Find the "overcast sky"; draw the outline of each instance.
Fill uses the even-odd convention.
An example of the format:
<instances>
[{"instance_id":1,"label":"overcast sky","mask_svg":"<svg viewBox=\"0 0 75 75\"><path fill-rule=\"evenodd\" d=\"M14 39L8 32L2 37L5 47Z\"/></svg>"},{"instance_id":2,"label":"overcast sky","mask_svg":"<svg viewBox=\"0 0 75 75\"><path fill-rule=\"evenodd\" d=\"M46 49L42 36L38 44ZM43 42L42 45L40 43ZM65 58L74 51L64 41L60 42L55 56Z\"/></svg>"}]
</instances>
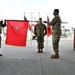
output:
<instances>
[{"instance_id":1,"label":"overcast sky","mask_svg":"<svg viewBox=\"0 0 75 75\"><path fill-rule=\"evenodd\" d=\"M38 19L39 17L39 13L40 11L40 15L43 19L44 20L48 19L46 18L48 14L50 21L53 17L53 11L56 7L57 8L60 10L60 14L59 14L62 20L62 21L66 21L70 24L67 24L67 25L75 27L74 23L75 25L75 1L73 0L0 0L0 20L3 19L10 19L23 20L23 16L25 11L25 16L28 17L26 18L30 20L31 18L31 11L33 13L32 16Z\"/></svg>"}]
</instances>

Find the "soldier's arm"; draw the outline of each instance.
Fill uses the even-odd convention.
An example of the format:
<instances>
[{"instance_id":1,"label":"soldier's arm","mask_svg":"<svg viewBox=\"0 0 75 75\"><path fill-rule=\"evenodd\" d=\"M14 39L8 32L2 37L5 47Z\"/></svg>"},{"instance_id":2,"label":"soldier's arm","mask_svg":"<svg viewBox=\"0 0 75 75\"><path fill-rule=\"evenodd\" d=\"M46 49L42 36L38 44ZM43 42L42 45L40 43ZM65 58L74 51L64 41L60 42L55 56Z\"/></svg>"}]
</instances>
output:
<instances>
[{"instance_id":1,"label":"soldier's arm","mask_svg":"<svg viewBox=\"0 0 75 75\"><path fill-rule=\"evenodd\" d=\"M3 21L1 19L0 24L1 28L2 27Z\"/></svg>"},{"instance_id":2,"label":"soldier's arm","mask_svg":"<svg viewBox=\"0 0 75 75\"><path fill-rule=\"evenodd\" d=\"M5 19L4 24L3 23L1 27L5 27L6 25L6 21Z\"/></svg>"},{"instance_id":3,"label":"soldier's arm","mask_svg":"<svg viewBox=\"0 0 75 75\"><path fill-rule=\"evenodd\" d=\"M4 26L5 28L6 25L6 21L5 19Z\"/></svg>"},{"instance_id":4,"label":"soldier's arm","mask_svg":"<svg viewBox=\"0 0 75 75\"><path fill-rule=\"evenodd\" d=\"M0 27L0 37L1 35L1 25Z\"/></svg>"},{"instance_id":5,"label":"soldier's arm","mask_svg":"<svg viewBox=\"0 0 75 75\"><path fill-rule=\"evenodd\" d=\"M58 17L54 17L51 22L47 22L47 24L51 26L55 25L59 18Z\"/></svg>"},{"instance_id":6,"label":"soldier's arm","mask_svg":"<svg viewBox=\"0 0 75 75\"><path fill-rule=\"evenodd\" d=\"M45 30L44 37L47 33L47 29L45 25Z\"/></svg>"},{"instance_id":7,"label":"soldier's arm","mask_svg":"<svg viewBox=\"0 0 75 75\"><path fill-rule=\"evenodd\" d=\"M35 24L34 31L35 36L36 34L36 26Z\"/></svg>"}]
</instances>

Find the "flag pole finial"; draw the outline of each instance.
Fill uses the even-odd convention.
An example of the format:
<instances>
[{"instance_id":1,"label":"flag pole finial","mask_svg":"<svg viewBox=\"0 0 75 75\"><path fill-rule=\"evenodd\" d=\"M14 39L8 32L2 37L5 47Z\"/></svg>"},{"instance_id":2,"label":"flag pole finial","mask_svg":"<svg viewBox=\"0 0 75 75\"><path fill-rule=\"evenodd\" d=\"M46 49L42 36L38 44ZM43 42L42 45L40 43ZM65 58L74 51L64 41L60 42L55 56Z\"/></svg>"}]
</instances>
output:
<instances>
[{"instance_id":1,"label":"flag pole finial","mask_svg":"<svg viewBox=\"0 0 75 75\"><path fill-rule=\"evenodd\" d=\"M39 19L40 17L40 11L39 13Z\"/></svg>"},{"instance_id":2,"label":"flag pole finial","mask_svg":"<svg viewBox=\"0 0 75 75\"><path fill-rule=\"evenodd\" d=\"M33 13L31 11L31 19L32 21L32 17Z\"/></svg>"},{"instance_id":3,"label":"flag pole finial","mask_svg":"<svg viewBox=\"0 0 75 75\"><path fill-rule=\"evenodd\" d=\"M25 11L24 14L25 16Z\"/></svg>"},{"instance_id":4,"label":"flag pole finial","mask_svg":"<svg viewBox=\"0 0 75 75\"><path fill-rule=\"evenodd\" d=\"M31 14L33 14L32 11Z\"/></svg>"}]
</instances>

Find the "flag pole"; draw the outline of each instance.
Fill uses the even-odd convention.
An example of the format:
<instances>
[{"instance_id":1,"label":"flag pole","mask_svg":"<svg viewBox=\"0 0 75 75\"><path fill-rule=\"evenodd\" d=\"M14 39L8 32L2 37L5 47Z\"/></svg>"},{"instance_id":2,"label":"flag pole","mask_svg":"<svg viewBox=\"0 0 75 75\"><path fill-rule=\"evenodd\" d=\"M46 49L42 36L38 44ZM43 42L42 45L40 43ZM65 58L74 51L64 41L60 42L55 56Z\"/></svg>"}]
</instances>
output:
<instances>
[{"instance_id":1,"label":"flag pole","mask_svg":"<svg viewBox=\"0 0 75 75\"><path fill-rule=\"evenodd\" d=\"M40 11L39 13L39 19L40 17Z\"/></svg>"},{"instance_id":2,"label":"flag pole","mask_svg":"<svg viewBox=\"0 0 75 75\"><path fill-rule=\"evenodd\" d=\"M25 11L24 14L25 16Z\"/></svg>"},{"instance_id":3,"label":"flag pole","mask_svg":"<svg viewBox=\"0 0 75 75\"><path fill-rule=\"evenodd\" d=\"M68 24L68 22L62 22L60 23L67 24Z\"/></svg>"},{"instance_id":4,"label":"flag pole","mask_svg":"<svg viewBox=\"0 0 75 75\"><path fill-rule=\"evenodd\" d=\"M37 22L39 21L34 21L30 20L27 22ZM68 24L68 22L62 22L60 23L67 24ZM39 17L40 19L40 14ZM44 22L44 21L43 20L43 22Z\"/></svg>"},{"instance_id":5,"label":"flag pole","mask_svg":"<svg viewBox=\"0 0 75 75\"><path fill-rule=\"evenodd\" d=\"M24 14L23 16L25 16L25 11Z\"/></svg>"}]
</instances>

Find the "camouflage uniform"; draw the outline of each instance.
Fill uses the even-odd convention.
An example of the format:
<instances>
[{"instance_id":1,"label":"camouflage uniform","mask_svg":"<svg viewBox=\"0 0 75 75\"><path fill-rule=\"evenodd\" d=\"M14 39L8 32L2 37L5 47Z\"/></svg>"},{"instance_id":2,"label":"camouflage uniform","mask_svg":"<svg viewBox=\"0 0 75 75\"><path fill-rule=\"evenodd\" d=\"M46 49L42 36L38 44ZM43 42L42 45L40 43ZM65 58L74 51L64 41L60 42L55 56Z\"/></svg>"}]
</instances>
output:
<instances>
[{"instance_id":1,"label":"camouflage uniform","mask_svg":"<svg viewBox=\"0 0 75 75\"><path fill-rule=\"evenodd\" d=\"M1 19L0 24L0 47L1 49L1 35L2 31L1 33L1 27L5 27L6 25L6 20L3 25L3 21ZM2 56L2 50L0 49L0 56Z\"/></svg>"},{"instance_id":2,"label":"camouflage uniform","mask_svg":"<svg viewBox=\"0 0 75 75\"><path fill-rule=\"evenodd\" d=\"M0 49L1 47L1 28L2 24L0 22Z\"/></svg>"},{"instance_id":3,"label":"camouflage uniform","mask_svg":"<svg viewBox=\"0 0 75 75\"><path fill-rule=\"evenodd\" d=\"M51 22L47 22L48 24L52 26L52 38L53 48L55 53L59 52L59 44L61 32L61 20L59 16L60 15L56 15L52 20Z\"/></svg>"},{"instance_id":4,"label":"camouflage uniform","mask_svg":"<svg viewBox=\"0 0 75 75\"><path fill-rule=\"evenodd\" d=\"M6 20L3 25L3 21L0 21L0 49L1 47L1 35L2 31L1 33L1 27L5 27L6 25Z\"/></svg>"},{"instance_id":5,"label":"camouflage uniform","mask_svg":"<svg viewBox=\"0 0 75 75\"><path fill-rule=\"evenodd\" d=\"M47 33L46 25L42 23L38 24L36 24L34 30L34 34L36 35L38 44L38 48L37 46L38 50L45 48L44 47L44 37Z\"/></svg>"},{"instance_id":6,"label":"camouflage uniform","mask_svg":"<svg viewBox=\"0 0 75 75\"><path fill-rule=\"evenodd\" d=\"M0 27L0 49L1 47L1 25Z\"/></svg>"}]
</instances>

